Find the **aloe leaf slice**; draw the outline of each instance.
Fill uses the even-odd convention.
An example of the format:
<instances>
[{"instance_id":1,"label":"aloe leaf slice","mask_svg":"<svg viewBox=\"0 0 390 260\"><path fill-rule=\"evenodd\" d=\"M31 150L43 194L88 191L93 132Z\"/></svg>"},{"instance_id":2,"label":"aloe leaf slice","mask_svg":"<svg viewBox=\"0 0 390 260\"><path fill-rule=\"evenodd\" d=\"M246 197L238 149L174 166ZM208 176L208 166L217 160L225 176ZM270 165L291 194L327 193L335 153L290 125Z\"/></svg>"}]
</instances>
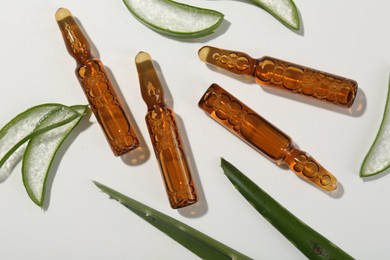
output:
<instances>
[{"instance_id":1,"label":"aloe leaf slice","mask_svg":"<svg viewBox=\"0 0 390 260\"><path fill-rule=\"evenodd\" d=\"M192 6L169 0L123 0L129 11L142 23L152 29L160 33L176 37L185 37L192 38L204 36L210 34L220 25L223 20L224 15L218 11Z\"/></svg>"},{"instance_id":2,"label":"aloe leaf slice","mask_svg":"<svg viewBox=\"0 0 390 260\"><path fill-rule=\"evenodd\" d=\"M104 185L97 182L94 182L97 187L102 191L125 206L143 219L154 226L179 243L203 259L252 259L245 255L229 247L191 227L179 221L156 210L141 203L118 192Z\"/></svg>"},{"instance_id":3,"label":"aloe leaf slice","mask_svg":"<svg viewBox=\"0 0 390 260\"><path fill-rule=\"evenodd\" d=\"M366 156L362 164L360 171L360 177L367 177L376 175L384 171L390 167L390 112L390 82L389 85L386 103L383 115L382 121L375 139Z\"/></svg>"},{"instance_id":4,"label":"aloe leaf slice","mask_svg":"<svg viewBox=\"0 0 390 260\"><path fill-rule=\"evenodd\" d=\"M225 174L234 186L253 207L269 222L306 256L310 259L353 259L351 256L313 229L304 223L281 205L253 182L228 161L221 159L221 166Z\"/></svg>"},{"instance_id":5,"label":"aloe leaf slice","mask_svg":"<svg viewBox=\"0 0 390 260\"><path fill-rule=\"evenodd\" d=\"M36 126L47 116L54 111L59 110L65 106L59 104L44 104L35 106L19 114L15 117L0 130L0 169L11 155L23 144L27 141L32 137L36 135L44 132L63 124L69 122L59 122L53 125L48 125L47 127L41 128L37 131Z\"/></svg>"},{"instance_id":6,"label":"aloe leaf slice","mask_svg":"<svg viewBox=\"0 0 390 260\"><path fill-rule=\"evenodd\" d=\"M291 0L250 0L268 12L285 25L290 28L298 31L300 28L300 21L298 12L295 3Z\"/></svg>"},{"instance_id":7,"label":"aloe leaf slice","mask_svg":"<svg viewBox=\"0 0 390 260\"><path fill-rule=\"evenodd\" d=\"M30 139L24 154L22 168L23 183L29 196L35 204L42 207L44 202L47 176L55 156L59 148L68 136L81 120L87 109L87 106L83 105L68 107L65 107L52 113L43 120L41 122L34 131L46 128L51 125L71 119L74 119L68 123L35 136Z\"/></svg>"}]
</instances>

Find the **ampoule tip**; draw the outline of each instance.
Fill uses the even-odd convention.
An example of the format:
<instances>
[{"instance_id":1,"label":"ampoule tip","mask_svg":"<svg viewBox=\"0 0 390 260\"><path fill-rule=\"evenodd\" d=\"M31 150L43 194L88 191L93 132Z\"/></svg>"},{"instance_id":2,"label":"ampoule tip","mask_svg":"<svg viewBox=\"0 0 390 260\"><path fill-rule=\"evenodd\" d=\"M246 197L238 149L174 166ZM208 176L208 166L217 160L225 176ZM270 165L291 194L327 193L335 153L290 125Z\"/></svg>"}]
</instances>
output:
<instances>
[{"instance_id":1,"label":"ampoule tip","mask_svg":"<svg viewBox=\"0 0 390 260\"><path fill-rule=\"evenodd\" d=\"M60 21L67 17L72 16L72 14L68 9L64 8L60 8L56 11L55 16L56 20L59 21Z\"/></svg>"},{"instance_id":2,"label":"ampoule tip","mask_svg":"<svg viewBox=\"0 0 390 260\"><path fill-rule=\"evenodd\" d=\"M199 48L198 54L199 58L204 62L206 62L208 55L210 51L210 47L206 46L202 47L200 50Z\"/></svg>"},{"instance_id":3,"label":"ampoule tip","mask_svg":"<svg viewBox=\"0 0 390 260\"><path fill-rule=\"evenodd\" d=\"M141 51L136 55L135 60L136 63L141 63L148 60L152 60L151 56L146 52L142 51Z\"/></svg>"}]
</instances>

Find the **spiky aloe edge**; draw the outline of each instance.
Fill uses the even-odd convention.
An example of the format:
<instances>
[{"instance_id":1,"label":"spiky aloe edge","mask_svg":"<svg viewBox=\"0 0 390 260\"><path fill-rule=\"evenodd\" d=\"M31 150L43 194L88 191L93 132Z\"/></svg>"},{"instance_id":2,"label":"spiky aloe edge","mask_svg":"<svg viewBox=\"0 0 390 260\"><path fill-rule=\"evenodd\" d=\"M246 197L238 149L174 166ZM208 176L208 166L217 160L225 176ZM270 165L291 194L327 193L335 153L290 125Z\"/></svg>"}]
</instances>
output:
<instances>
[{"instance_id":1,"label":"spiky aloe edge","mask_svg":"<svg viewBox=\"0 0 390 260\"><path fill-rule=\"evenodd\" d=\"M176 241L203 259L252 259L247 256L225 245L197 230L179 221L152 208L122 194L96 181L93 183L102 191L129 209L137 215Z\"/></svg>"},{"instance_id":2,"label":"spiky aloe edge","mask_svg":"<svg viewBox=\"0 0 390 260\"><path fill-rule=\"evenodd\" d=\"M340 260L349 259L355 259L316 231L304 223L281 205L253 182L234 166L230 163L222 158L221 161L221 166L225 174L235 187L254 208L295 246L306 256L310 259L336 259Z\"/></svg>"}]
</instances>

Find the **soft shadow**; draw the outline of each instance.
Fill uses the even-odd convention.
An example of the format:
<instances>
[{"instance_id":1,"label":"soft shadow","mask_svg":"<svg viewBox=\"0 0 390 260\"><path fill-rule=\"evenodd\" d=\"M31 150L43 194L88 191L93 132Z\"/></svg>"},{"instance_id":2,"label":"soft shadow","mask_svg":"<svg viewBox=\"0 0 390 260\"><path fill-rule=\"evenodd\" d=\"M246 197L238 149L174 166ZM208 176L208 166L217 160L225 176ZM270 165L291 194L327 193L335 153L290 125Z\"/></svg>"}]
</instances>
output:
<instances>
[{"instance_id":1,"label":"soft shadow","mask_svg":"<svg viewBox=\"0 0 390 260\"><path fill-rule=\"evenodd\" d=\"M88 42L90 47L91 55L94 57L100 57L98 50L96 47L96 46L89 36L87 32L85 30L80 20L76 17L74 17L75 20L80 29L80 30L84 35Z\"/></svg>"},{"instance_id":2,"label":"soft shadow","mask_svg":"<svg viewBox=\"0 0 390 260\"><path fill-rule=\"evenodd\" d=\"M344 185L343 187L342 183L338 182L338 185L336 190L329 192L324 192L328 195L333 198L337 199L341 198L344 194Z\"/></svg>"},{"instance_id":3,"label":"soft shadow","mask_svg":"<svg viewBox=\"0 0 390 260\"><path fill-rule=\"evenodd\" d=\"M286 98L303 103L313 106L319 107L323 109L330 110L342 114L355 117L360 117L364 113L366 106L366 98L364 92L360 89L358 89L356 97L354 102L351 108L345 107L321 100L308 96L299 93L295 93L274 87L271 86L261 85L263 90L268 93L280 96L281 97Z\"/></svg>"},{"instance_id":4,"label":"soft shadow","mask_svg":"<svg viewBox=\"0 0 390 260\"><path fill-rule=\"evenodd\" d=\"M387 169L377 174L372 176L362 177L363 182L369 182L377 180L386 176L389 175L390 171L390 168Z\"/></svg>"},{"instance_id":5,"label":"soft shadow","mask_svg":"<svg viewBox=\"0 0 390 260\"><path fill-rule=\"evenodd\" d=\"M197 218L202 216L206 214L208 210L208 206L204 192L202 184L200 180L199 173L197 168L195 162L191 149L188 137L186 134L185 128L181 117L175 114L176 123L183 145L184 153L186 156L187 161L195 187L197 192L198 198L198 202L190 206L178 209L178 212L183 216L190 218Z\"/></svg>"},{"instance_id":6,"label":"soft shadow","mask_svg":"<svg viewBox=\"0 0 390 260\"><path fill-rule=\"evenodd\" d=\"M70 146L81 132L85 131L89 127L93 124L89 120L91 116L91 112L89 108L84 116L84 117L79 124L75 127L64 141L60 146L53 160L49 171L46 178L44 203L42 209L46 211L49 206L51 198L51 187L52 187L55 175L59 167L61 161L66 152Z\"/></svg>"},{"instance_id":7,"label":"soft shadow","mask_svg":"<svg viewBox=\"0 0 390 260\"><path fill-rule=\"evenodd\" d=\"M298 35L300 36L304 36L305 28L304 30L304 25L301 13L298 7L297 8L298 15L299 17L300 25L300 29L297 31L293 31L295 30L289 29Z\"/></svg>"}]
</instances>

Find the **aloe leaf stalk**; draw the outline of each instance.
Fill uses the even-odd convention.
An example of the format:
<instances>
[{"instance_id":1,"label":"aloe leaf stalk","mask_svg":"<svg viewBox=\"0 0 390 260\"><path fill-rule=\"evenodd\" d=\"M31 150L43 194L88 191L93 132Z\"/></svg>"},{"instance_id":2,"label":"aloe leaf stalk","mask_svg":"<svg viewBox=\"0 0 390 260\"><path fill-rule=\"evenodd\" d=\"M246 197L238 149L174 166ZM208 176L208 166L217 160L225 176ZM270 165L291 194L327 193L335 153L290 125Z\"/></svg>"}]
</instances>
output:
<instances>
[{"instance_id":1,"label":"aloe leaf stalk","mask_svg":"<svg viewBox=\"0 0 390 260\"><path fill-rule=\"evenodd\" d=\"M152 208L122 194L98 182L93 183L102 191L107 194L112 198L116 200L133 212L152 225L203 259L252 259L247 256L225 245L197 230L179 221Z\"/></svg>"},{"instance_id":2,"label":"aloe leaf stalk","mask_svg":"<svg viewBox=\"0 0 390 260\"><path fill-rule=\"evenodd\" d=\"M225 174L235 187L255 209L307 257L310 259L336 259L341 260L354 258L313 229L304 223L275 200L247 177L228 161L221 159L221 166Z\"/></svg>"}]
</instances>

